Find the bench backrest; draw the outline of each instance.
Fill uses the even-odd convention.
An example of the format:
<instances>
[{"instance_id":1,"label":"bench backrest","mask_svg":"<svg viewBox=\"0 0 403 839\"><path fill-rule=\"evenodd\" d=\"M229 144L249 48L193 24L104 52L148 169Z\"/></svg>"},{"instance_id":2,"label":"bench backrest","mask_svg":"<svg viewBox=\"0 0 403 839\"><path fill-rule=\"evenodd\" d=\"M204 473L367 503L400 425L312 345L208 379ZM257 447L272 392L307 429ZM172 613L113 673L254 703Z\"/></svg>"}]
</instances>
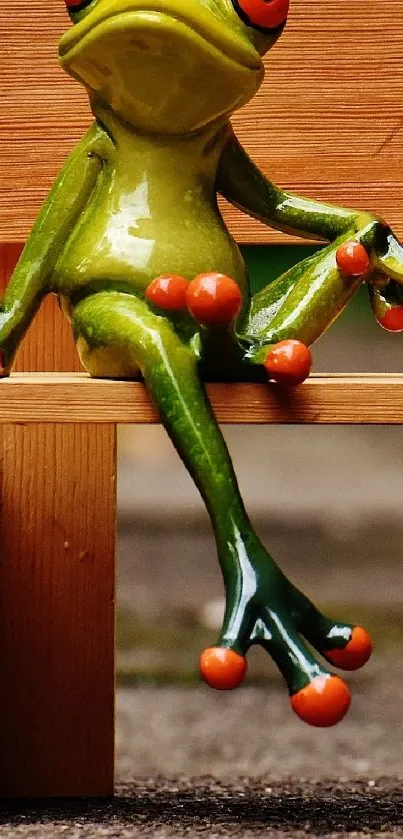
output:
<instances>
[{"instance_id":1,"label":"bench backrest","mask_svg":"<svg viewBox=\"0 0 403 839\"><path fill-rule=\"evenodd\" d=\"M285 34L266 60L266 79L258 96L234 120L238 134L256 161L274 181L298 193L373 210L384 216L403 235L403 190L400 157L403 97L403 5L401 0L293 0ZM56 48L60 34L69 26L63 0L3 0L0 11L1 50L0 55L0 241L24 241L40 204L65 157L91 121L84 90L58 68ZM230 209L225 212L233 232L241 242L275 242L284 238Z\"/></svg>"}]
</instances>

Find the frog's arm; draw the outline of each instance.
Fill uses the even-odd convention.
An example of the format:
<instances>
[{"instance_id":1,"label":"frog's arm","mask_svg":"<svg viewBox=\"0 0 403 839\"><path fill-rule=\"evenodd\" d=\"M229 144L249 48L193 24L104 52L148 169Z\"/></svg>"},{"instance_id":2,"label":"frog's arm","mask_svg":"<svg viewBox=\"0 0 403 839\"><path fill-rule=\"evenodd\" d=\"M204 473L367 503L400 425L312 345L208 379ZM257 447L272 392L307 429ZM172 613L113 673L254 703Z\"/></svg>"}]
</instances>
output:
<instances>
[{"instance_id":1,"label":"frog's arm","mask_svg":"<svg viewBox=\"0 0 403 839\"><path fill-rule=\"evenodd\" d=\"M231 130L222 152L217 177L217 190L230 202L243 211L262 222L284 232L311 239L326 240L332 242L339 237L360 234L361 240L371 253L372 268L382 272L399 283L403 284L403 248L386 223L376 216L361 210L347 209L289 194L269 181L249 157Z\"/></svg>"},{"instance_id":2,"label":"frog's arm","mask_svg":"<svg viewBox=\"0 0 403 839\"><path fill-rule=\"evenodd\" d=\"M284 232L306 237L331 241L350 228L355 228L360 212L337 207L289 194L269 181L249 157L232 132L222 152L218 173L217 189L228 201L258 220Z\"/></svg>"},{"instance_id":3,"label":"frog's arm","mask_svg":"<svg viewBox=\"0 0 403 839\"><path fill-rule=\"evenodd\" d=\"M217 179L217 190L232 204L262 222L282 231L303 237L332 241L339 236L349 230L354 231L368 224L374 217L357 210L341 208L290 194L270 182L248 156L232 131L221 155Z\"/></svg>"},{"instance_id":4,"label":"frog's arm","mask_svg":"<svg viewBox=\"0 0 403 839\"><path fill-rule=\"evenodd\" d=\"M44 295L52 290L51 285L52 272L57 258L67 238L95 185L102 164L98 149L102 139L100 130L95 124L86 135L70 156L54 184L42 208L4 294L0 309L0 346L3 352L2 365L2 375L7 375L19 343L30 323Z\"/></svg>"}]
</instances>

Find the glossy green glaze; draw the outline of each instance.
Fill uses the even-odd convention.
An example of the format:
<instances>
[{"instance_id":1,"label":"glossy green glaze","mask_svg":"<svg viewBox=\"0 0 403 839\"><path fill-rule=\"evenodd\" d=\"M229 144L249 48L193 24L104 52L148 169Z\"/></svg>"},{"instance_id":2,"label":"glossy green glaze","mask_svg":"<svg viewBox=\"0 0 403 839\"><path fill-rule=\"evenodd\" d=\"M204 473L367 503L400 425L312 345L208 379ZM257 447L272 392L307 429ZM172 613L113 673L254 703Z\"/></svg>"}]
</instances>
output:
<instances>
[{"instance_id":1,"label":"glossy green glaze","mask_svg":"<svg viewBox=\"0 0 403 839\"><path fill-rule=\"evenodd\" d=\"M288 194L271 183L252 163L234 135L228 117L255 94L263 78L262 56L282 33L277 17L287 10L288 0L283 0L239 0L96 0L70 8L72 26L61 40L59 51L62 67L86 87L95 120L92 128L69 158L44 205L5 294L0 319L4 375L9 372L16 349L45 293L56 293L72 326L82 362L91 375L118 378L142 375L158 407L161 419L203 496L213 524L228 604L218 645L244 655L251 644L262 644L280 667L292 696L329 670L318 663L302 636L320 652L352 648L352 627L326 618L286 579L255 534L244 508L228 453L206 398L202 378L265 378L263 364L269 347L281 339L296 338L310 345L337 317L363 280L375 284L375 298L390 281L403 283L403 250L383 221L368 214L323 204ZM293 267L251 300L246 269L238 247L225 226L217 206L217 193L259 220L278 229L330 242L328 246ZM190 281L205 272L218 272L232 278L242 290L242 306L235 323L212 328L203 327L185 309L175 313L149 304L144 296L149 283L161 274L179 275ZM363 244L371 262L365 276L343 275L335 262L338 246L353 239ZM336 721L334 716L319 715L318 726ZM273 30L266 22L276 20Z\"/></svg>"}]
</instances>

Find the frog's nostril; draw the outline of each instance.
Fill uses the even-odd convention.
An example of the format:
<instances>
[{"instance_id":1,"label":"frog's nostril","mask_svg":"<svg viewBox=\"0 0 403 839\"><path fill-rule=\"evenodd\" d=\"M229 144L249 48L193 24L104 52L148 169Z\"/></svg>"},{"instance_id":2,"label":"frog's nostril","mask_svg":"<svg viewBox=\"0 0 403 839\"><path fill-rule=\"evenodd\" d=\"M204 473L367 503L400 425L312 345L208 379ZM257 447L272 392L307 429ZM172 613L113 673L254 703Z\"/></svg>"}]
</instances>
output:
<instances>
[{"instance_id":1,"label":"frog's nostril","mask_svg":"<svg viewBox=\"0 0 403 839\"><path fill-rule=\"evenodd\" d=\"M232 0L235 9L244 22L248 25L263 31L272 31L283 25L286 21L289 9L290 0Z\"/></svg>"}]
</instances>

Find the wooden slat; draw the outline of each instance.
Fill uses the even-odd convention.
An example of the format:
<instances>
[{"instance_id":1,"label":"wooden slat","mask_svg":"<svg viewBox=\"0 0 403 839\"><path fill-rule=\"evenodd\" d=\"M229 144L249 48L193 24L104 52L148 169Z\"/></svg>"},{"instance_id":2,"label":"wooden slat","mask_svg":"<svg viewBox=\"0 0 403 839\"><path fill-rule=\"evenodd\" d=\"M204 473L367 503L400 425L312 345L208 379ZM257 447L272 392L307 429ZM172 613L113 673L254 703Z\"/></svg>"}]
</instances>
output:
<instances>
[{"instance_id":1,"label":"wooden slat","mask_svg":"<svg viewBox=\"0 0 403 839\"><path fill-rule=\"evenodd\" d=\"M266 81L256 98L233 119L240 138L262 169L279 184L308 196L374 210L384 216L403 235L403 179L401 161L401 103L403 96L403 6L400 0L292 0L288 27L273 51L266 58ZM3 0L0 11L0 89L3 97L0 118L0 240L24 241L40 204L65 157L91 120L84 90L57 67L56 45L68 23L62 0L52 3L35 0ZM228 208L224 215L239 242L283 241L282 235L269 230Z\"/></svg>"},{"instance_id":2,"label":"wooden slat","mask_svg":"<svg viewBox=\"0 0 403 839\"><path fill-rule=\"evenodd\" d=\"M213 383L206 386L218 421L222 423L249 423L254 424L271 423L360 424L403 424L403 375L365 375L355 376L333 375L315 375L295 390L286 392L275 385L240 383ZM11 378L0 380L0 422L41 423L155 423L160 420L142 382L114 381L91 379L87 374L75 375L12 374Z\"/></svg>"}]
</instances>

